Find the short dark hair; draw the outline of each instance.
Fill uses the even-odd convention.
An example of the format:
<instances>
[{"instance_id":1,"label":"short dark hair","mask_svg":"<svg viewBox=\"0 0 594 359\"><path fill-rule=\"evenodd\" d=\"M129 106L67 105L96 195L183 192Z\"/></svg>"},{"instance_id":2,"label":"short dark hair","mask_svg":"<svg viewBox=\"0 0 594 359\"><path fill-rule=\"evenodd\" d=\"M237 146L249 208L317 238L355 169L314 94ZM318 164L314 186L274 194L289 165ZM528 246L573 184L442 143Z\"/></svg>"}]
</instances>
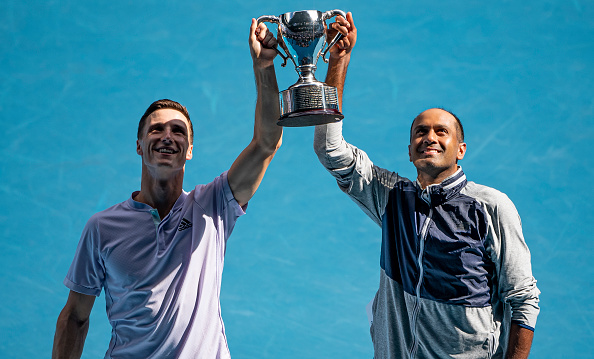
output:
<instances>
[{"instance_id":1,"label":"short dark hair","mask_svg":"<svg viewBox=\"0 0 594 359\"><path fill-rule=\"evenodd\" d=\"M170 109L177 110L185 116L188 121L190 127L189 130L189 138L190 144L192 144L194 135L193 126L188 112L186 107L175 101L167 99L162 99L153 102L147 109L144 114L141 118L139 122L137 136L138 139L141 139L146 121L147 118L154 112L161 109Z\"/></svg>"},{"instance_id":2,"label":"short dark hair","mask_svg":"<svg viewBox=\"0 0 594 359\"><path fill-rule=\"evenodd\" d=\"M444 111L448 113L454 117L456 121L457 133L457 138L460 143L464 142L464 131L462 123L460 119L452 112L442 107L438 107L436 108ZM411 124L410 133L410 140L412 140L412 134L413 126L415 121L420 115L419 113L413 120Z\"/></svg>"}]
</instances>

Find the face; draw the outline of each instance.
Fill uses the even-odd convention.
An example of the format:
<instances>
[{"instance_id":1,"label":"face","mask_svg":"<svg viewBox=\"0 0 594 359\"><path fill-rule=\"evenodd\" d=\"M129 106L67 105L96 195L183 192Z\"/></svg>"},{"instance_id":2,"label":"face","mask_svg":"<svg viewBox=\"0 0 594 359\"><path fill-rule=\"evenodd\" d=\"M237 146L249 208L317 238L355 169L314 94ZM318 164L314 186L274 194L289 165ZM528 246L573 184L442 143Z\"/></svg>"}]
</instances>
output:
<instances>
[{"instance_id":1,"label":"face","mask_svg":"<svg viewBox=\"0 0 594 359\"><path fill-rule=\"evenodd\" d=\"M187 119L181 112L171 109L160 109L149 115L144 126L142 138L137 141L137 153L142 156L144 165L151 169L164 170L170 169L175 170L183 169L186 161L192 158L192 146L189 141L189 123Z\"/></svg>"},{"instance_id":2,"label":"face","mask_svg":"<svg viewBox=\"0 0 594 359\"><path fill-rule=\"evenodd\" d=\"M449 175L454 173L457 169L457 161L462 159L466 151L466 144L459 142L457 131L457 123L455 118L447 112L440 109L430 109L420 114L413 122L411 136L411 142L409 146L409 158L419 172L424 172L434 177L438 177L439 174L445 173Z\"/></svg>"}]
</instances>

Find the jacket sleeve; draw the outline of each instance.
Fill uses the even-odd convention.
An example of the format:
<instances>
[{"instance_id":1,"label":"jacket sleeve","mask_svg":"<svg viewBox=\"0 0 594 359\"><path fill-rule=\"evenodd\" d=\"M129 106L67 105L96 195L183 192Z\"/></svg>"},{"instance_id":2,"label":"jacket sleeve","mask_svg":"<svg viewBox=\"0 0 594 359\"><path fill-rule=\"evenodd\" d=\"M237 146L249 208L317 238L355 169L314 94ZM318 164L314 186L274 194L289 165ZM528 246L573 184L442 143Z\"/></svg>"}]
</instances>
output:
<instances>
[{"instance_id":1,"label":"jacket sleeve","mask_svg":"<svg viewBox=\"0 0 594 359\"><path fill-rule=\"evenodd\" d=\"M512 201L504 193L496 192L496 201L487 206L490 219L488 234L492 248L492 258L496 268L499 296L511 309L511 321L533 331L539 312L539 296L540 292L536 285L536 280L532 274L530 252L523 236L520 217Z\"/></svg>"},{"instance_id":2,"label":"jacket sleeve","mask_svg":"<svg viewBox=\"0 0 594 359\"><path fill-rule=\"evenodd\" d=\"M397 174L375 166L365 152L346 142L342 136L342 122L316 126L314 140L314 149L322 165L335 177L340 188L374 221L381 226L381 221L387 202L389 192L393 187L397 179Z\"/></svg>"}]
</instances>

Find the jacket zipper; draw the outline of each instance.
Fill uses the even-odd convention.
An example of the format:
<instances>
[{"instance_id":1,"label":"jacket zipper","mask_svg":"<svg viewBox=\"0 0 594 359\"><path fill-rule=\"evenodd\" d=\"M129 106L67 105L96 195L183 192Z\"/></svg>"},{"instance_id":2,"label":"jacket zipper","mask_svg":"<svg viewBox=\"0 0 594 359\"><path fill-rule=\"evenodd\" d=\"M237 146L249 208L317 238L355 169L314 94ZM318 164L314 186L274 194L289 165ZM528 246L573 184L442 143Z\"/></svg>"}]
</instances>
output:
<instances>
[{"instance_id":1,"label":"jacket zipper","mask_svg":"<svg viewBox=\"0 0 594 359\"><path fill-rule=\"evenodd\" d=\"M415 357L418 349L418 339L416 333L416 329L417 319L420 309L420 292L423 279L424 272L424 268L422 262L424 251L424 247L428 231L429 226L432 218L433 209L430 207L429 213L423 224L420 235L419 252L418 256L417 261L419 268L419 277L415 292L416 297L415 301L415 305L413 309L413 313L411 323L413 342L409 354L409 358L412 359Z\"/></svg>"}]
</instances>

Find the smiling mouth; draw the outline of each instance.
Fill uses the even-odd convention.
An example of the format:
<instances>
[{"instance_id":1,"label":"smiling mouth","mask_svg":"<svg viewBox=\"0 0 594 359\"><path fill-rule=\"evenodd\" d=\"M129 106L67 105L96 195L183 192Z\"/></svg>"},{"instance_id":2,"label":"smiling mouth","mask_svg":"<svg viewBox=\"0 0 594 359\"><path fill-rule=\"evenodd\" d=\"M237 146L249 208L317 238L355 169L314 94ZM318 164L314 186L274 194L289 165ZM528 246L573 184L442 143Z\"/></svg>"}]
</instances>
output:
<instances>
[{"instance_id":1,"label":"smiling mouth","mask_svg":"<svg viewBox=\"0 0 594 359\"><path fill-rule=\"evenodd\" d=\"M423 149L425 150L421 150L420 153L425 154L437 154L441 152L442 151L440 151L436 149Z\"/></svg>"}]
</instances>

